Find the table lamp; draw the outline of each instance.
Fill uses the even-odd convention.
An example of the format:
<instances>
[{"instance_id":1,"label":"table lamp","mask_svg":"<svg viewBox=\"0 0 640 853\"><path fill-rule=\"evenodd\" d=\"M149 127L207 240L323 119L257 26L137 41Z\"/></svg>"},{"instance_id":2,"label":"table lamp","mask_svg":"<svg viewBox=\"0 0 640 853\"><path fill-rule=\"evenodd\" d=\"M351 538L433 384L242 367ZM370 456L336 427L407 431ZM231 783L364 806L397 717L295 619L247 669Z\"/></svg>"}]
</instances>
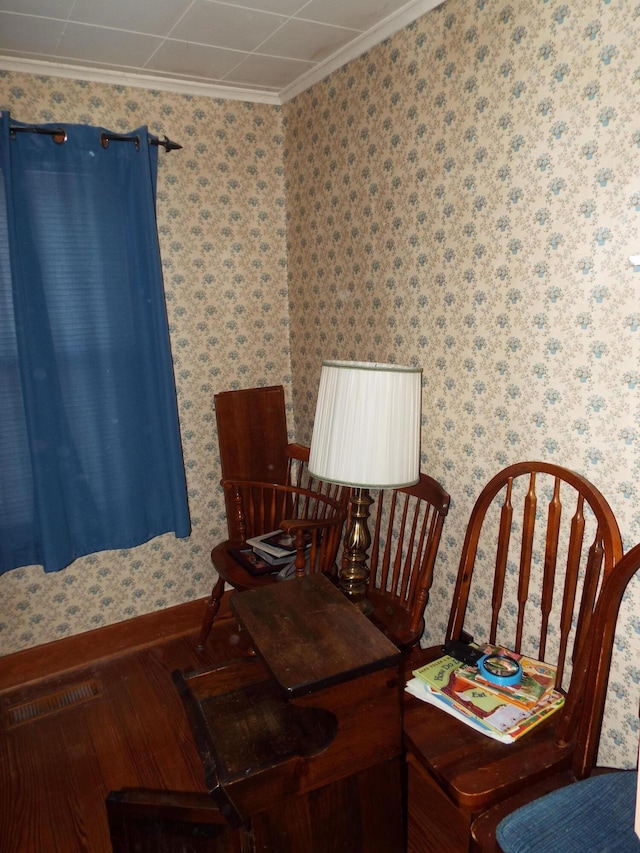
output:
<instances>
[{"instance_id":1,"label":"table lamp","mask_svg":"<svg viewBox=\"0 0 640 853\"><path fill-rule=\"evenodd\" d=\"M349 521L339 579L340 590L365 614L372 610L366 596L368 580L367 554L371 541L368 525L369 509L373 502L368 489L400 488L415 484L419 480L421 409L421 368L364 362L324 361L322 366L309 463L309 472L318 479L351 487Z\"/></svg>"}]
</instances>

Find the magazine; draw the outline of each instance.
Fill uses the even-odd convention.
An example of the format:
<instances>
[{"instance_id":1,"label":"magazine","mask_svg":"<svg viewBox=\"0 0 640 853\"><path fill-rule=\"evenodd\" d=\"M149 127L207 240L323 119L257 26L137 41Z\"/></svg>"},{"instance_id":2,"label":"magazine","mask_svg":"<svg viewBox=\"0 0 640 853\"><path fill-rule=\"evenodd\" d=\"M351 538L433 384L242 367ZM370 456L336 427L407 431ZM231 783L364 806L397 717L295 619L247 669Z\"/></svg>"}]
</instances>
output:
<instances>
[{"instance_id":1,"label":"magazine","mask_svg":"<svg viewBox=\"0 0 640 853\"><path fill-rule=\"evenodd\" d=\"M260 556L276 565L272 560L276 559L286 562L287 557L289 559L295 558L296 552L295 538L279 529L246 540L247 545L260 552ZM309 547L311 543L311 534L306 532L304 536L305 542L305 547Z\"/></svg>"}]
</instances>

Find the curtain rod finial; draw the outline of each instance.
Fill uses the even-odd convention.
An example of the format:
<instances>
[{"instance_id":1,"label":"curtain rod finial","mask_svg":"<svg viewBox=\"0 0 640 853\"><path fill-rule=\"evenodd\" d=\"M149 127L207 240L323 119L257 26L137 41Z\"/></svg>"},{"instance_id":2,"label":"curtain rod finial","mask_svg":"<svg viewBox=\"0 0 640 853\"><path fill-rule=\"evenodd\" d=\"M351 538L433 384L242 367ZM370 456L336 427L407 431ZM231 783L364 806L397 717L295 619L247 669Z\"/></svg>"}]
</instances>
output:
<instances>
[{"instance_id":1,"label":"curtain rod finial","mask_svg":"<svg viewBox=\"0 0 640 853\"><path fill-rule=\"evenodd\" d=\"M166 134L162 140L159 139L157 144L163 146L166 152L173 150L178 150L183 149L181 145L168 139Z\"/></svg>"}]
</instances>

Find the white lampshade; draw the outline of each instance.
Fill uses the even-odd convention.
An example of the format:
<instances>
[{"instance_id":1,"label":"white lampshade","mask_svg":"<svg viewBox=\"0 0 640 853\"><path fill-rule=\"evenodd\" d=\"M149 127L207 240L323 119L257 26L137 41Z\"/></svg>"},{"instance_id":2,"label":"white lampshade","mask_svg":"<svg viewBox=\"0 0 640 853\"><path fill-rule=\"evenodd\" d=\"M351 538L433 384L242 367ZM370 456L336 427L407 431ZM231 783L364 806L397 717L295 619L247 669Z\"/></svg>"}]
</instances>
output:
<instances>
[{"instance_id":1,"label":"white lampshade","mask_svg":"<svg viewBox=\"0 0 640 853\"><path fill-rule=\"evenodd\" d=\"M357 362L327 361L322 366L309 463L309 473L322 480L352 486L371 488L401 488L418 482L420 461L421 369L388 364Z\"/></svg>"}]
</instances>

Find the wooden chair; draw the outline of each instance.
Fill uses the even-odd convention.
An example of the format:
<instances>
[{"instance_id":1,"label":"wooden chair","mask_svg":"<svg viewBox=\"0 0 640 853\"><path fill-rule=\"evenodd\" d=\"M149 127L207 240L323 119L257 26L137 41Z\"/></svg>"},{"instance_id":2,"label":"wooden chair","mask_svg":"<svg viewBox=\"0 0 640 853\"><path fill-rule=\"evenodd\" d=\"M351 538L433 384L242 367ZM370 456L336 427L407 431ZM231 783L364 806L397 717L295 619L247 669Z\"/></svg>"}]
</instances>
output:
<instances>
[{"instance_id":1,"label":"wooden chair","mask_svg":"<svg viewBox=\"0 0 640 853\"><path fill-rule=\"evenodd\" d=\"M331 500L346 501L346 490L341 487L321 483L310 476L307 469L309 447L288 441L284 389L282 385L220 392L214 396L222 476L224 480L248 480L308 489L322 494ZM197 644L199 650L203 649L218 609L226 583L235 584L224 576L235 579L237 589L246 589L274 582L273 575L256 578L232 564L227 552L228 545L224 543L211 552L213 565L218 574L206 607ZM238 542L239 533L230 520L237 511L233 492L226 488L224 492L227 515L228 541Z\"/></svg>"},{"instance_id":2,"label":"wooden chair","mask_svg":"<svg viewBox=\"0 0 640 853\"><path fill-rule=\"evenodd\" d=\"M471 633L477 641L494 643L558 665L558 685L568 683L570 665L589 636L596 593L602 577L609 574L623 553L618 525L606 500L586 479L560 466L541 462L522 462L504 469L487 484L476 501L466 531L446 638L463 640ZM404 732L409 776L409 799L419 803L424 850L469 850L471 824L477 816L526 786L571 766L576 746L574 733L579 723L585 684L578 665L568 685L566 706L514 744L505 745L485 737L441 711L408 695L405 700ZM406 666L411 670L442 655L442 646L414 653ZM486 584L493 574L492 594L485 596L477 575ZM448 840L443 848L442 833Z\"/></svg>"},{"instance_id":3,"label":"wooden chair","mask_svg":"<svg viewBox=\"0 0 640 853\"><path fill-rule=\"evenodd\" d=\"M485 812L472 824L472 849L478 853L502 853L496 838L496 829L501 820L522 806L533 802L551 792L603 771L595 766L606 698L616 625L621 602L629 581L640 569L640 543L624 555L603 581L589 631L589 640L582 652L586 661L580 670L584 679L583 698L584 703L575 739L575 749L570 767L529 786L517 794ZM594 811L600 815L600 804L594 801Z\"/></svg>"},{"instance_id":4,"label":"wooden chair","mask_svg":"<svg viewBox=\"0 0 640 853\"><path fill-rule=\"evenodd\" d=\"M335 495L294 486L264 483L248 480L224 480L222 484L225 491L228 514L229 539L213 548L210 558L219 576L208 602L197 646L199 650L203 649L219 607L225 584L229 584L236 590L247 590L277 582L277 566L273 574L254 575L230 552L245 547L247 539L278 529L285 531L296 542L295 577L301 577L308 573L319 572L330 574L334 571L336 557L346 513L346 489Z\"/></svg>"},{"instance_id":5,"label":"wooden chair","mask_svg":"<svg viewBox=\"0 0 640 853\"><path fill-rule=\"evenodd\" d=\"M424 612L433 578L434 566L445 518L449 510L450 497L437 481L422 473L419 482L413 486L396 490L382 490L377 494L375 525L372 538L370 569L367 597L373 608L371 619L401 650L406 651L416 644L424 632Z\"/></svg>"}]
</instances>

